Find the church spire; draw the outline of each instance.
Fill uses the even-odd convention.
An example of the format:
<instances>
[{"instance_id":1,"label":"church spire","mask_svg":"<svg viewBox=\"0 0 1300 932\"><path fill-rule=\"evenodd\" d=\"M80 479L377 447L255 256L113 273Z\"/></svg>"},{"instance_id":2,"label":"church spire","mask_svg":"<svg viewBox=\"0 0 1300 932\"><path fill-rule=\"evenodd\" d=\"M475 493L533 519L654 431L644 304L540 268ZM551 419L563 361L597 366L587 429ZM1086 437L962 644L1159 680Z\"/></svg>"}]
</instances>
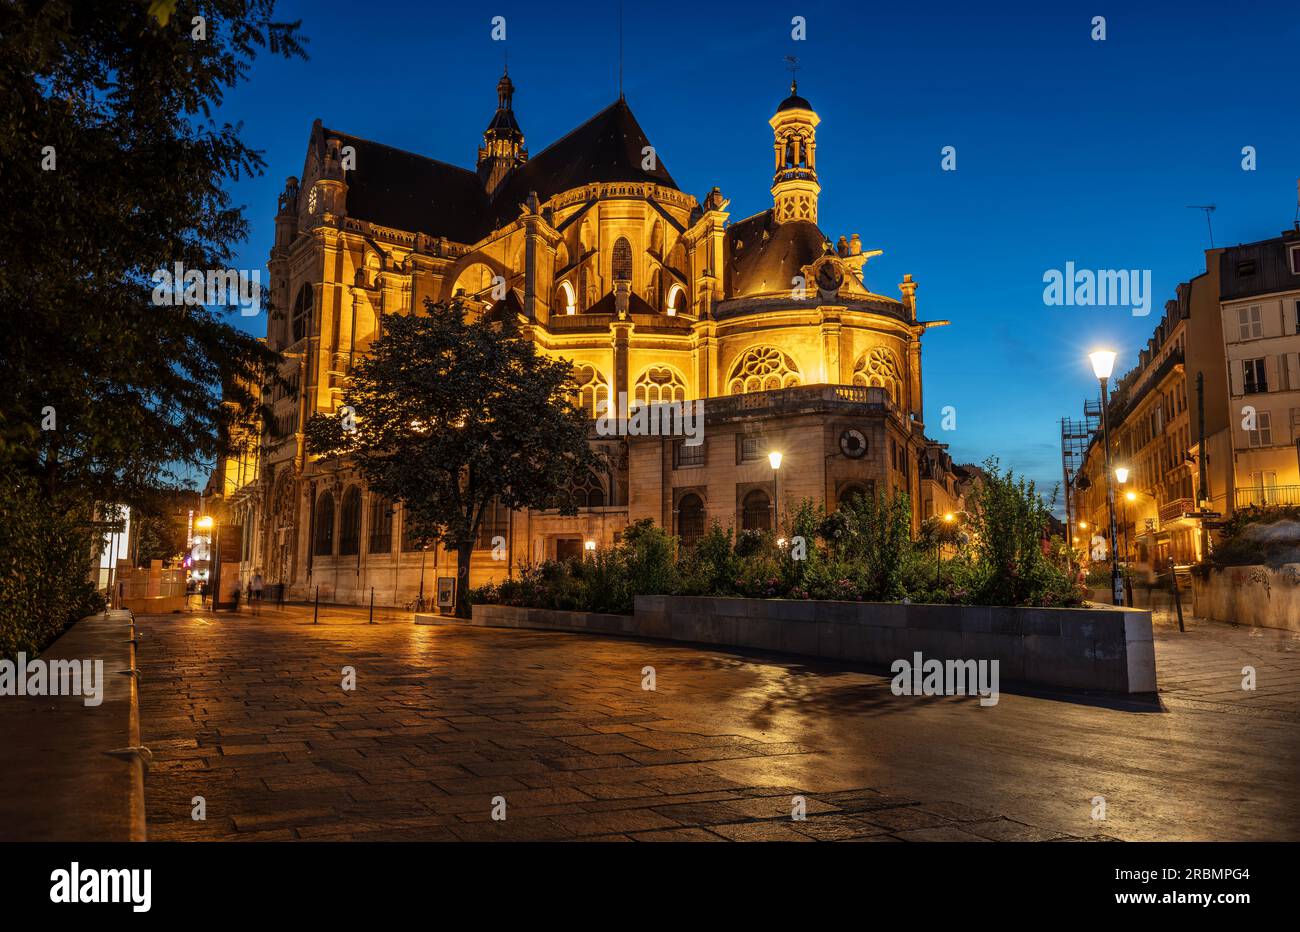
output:
<instances>
[{"instance_id":1,"label":"church spire","mask_svg":"<svg viewBox=\"0 0 1300 932\"><path fill-rule=\"evenodd\" d=\"M774 200L774 218L777 224L794 221L817 222L817 205L820 188L815 169L816 157L815 131L820 119L809 102L798 94L797 81L792 74L789 97L781 102L776 113L769 121L774 133L775 174L771 190Z\"/></svg>"},{"instance_id":2,"label":"church spire","mask_svg":"<svg viewBox=\"0 0 1300 932\"><path fill-rule=\"evenodd\" d=\"M524 147L524 136L514 115L512 105L514 86L506 70L497 85L498 107L484 134L484 141L478 152L477 169L479 176L489 195L493 195L510 172L527 160L527 151Z\"/></svg>"}]
</instances>

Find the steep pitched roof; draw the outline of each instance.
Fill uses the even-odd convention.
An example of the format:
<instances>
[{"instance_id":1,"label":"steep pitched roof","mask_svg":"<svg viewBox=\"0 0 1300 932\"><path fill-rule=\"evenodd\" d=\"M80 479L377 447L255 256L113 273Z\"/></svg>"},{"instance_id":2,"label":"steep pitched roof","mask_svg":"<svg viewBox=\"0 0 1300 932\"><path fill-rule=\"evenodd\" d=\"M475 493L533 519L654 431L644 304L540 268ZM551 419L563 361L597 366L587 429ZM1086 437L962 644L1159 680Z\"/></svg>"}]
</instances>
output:
<instances>
[{"instance_id":1,"label":"steep pitched roof","mask_svg":"<svg viewBox=\"0 0 1300 932\"><path fill-rule=\"evenodd\" d=\"M357 167L346 172L348 214L362 220L409 232L420 232L464 243L475 243L487 230L486 220L490 205L477 174L473 171L333 130L323 129L324 137L337 137L346 145L355 146Z\"/></svg>"},{"instance_id":2,"label":"steep pitched roof","mask_svg":"<svg viewBox=\"0 0 1300 932\"><path fill-rule=\"evenodd\" d=\"M322 129L323 137L335 137L356 149L356 169L346 172L348 214L362 220L410 232L420 232L470 244L519 215L519 207L534 190L542 202L560 192L594 182L651 182L677 190L677 185L656 153L655 169L642 169L643 149L651 144L625 101L621 98L542 151L508 177L493 199L489 199L476 172L334 130Z\"/></svg>"},{"instance_id":3,"label":"steep pitched roof","mask_svg":"<svg viewBox=\"0 0 1300 932\"><path fill-rule=\"evenodd\" d=\"M525 201L530 191L536 191L540 200L544 201L555 194L593 182L651 182L674 189L678 187L656 152L655 169L648 170L641 167L644 159L643 149L651 144L625 101L621 98L532 158L508 178L493 200L495 221L503 224L518 215L520 203Z\"/></svg>"}]
</instances>

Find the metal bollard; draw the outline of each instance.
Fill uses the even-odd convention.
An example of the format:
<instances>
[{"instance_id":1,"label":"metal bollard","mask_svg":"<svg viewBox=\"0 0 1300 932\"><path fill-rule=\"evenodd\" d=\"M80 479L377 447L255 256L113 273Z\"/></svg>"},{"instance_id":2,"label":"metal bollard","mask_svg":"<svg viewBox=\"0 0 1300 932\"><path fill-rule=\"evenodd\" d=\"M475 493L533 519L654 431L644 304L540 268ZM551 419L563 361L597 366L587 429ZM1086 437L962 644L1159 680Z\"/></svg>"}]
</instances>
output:
<instances>
[{"instance_id":1,"label":"metal bollard","mask_svg":"<svg viewBox=\"0 0 1300 932\"><path fill-rule=\"evenodd\" d=\"M313 618L313 624L318 624L319 594L319 586L317 586L315 590L315 594Z\"/></svg>"},{"instance_id":2,"label":"metal bollard","mask_svg":"<svg viewBox=\"0 0 1300 932\"><path fill-rule=\"evenodd\" d=\"M371 587L370 597L369 620L368 624L374 624L374 587Z\"/></svg>"}]
</instances>

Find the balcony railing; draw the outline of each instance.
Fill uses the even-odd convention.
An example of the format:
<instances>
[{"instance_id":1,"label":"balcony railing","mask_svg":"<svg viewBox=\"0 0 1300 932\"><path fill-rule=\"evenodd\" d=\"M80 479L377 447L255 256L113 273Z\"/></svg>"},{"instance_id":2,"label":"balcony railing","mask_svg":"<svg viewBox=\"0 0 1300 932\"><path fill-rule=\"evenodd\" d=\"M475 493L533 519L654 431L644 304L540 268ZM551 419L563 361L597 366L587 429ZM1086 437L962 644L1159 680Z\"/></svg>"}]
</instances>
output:
<instances>
[{"instance_id":1,"label":"balcony railing","mask_svg":"<svg viewBox=\"0 0 1300 932\"><path fill-rule=\"evenodd\" d=\"M1280 486L1240 488L1235 490L1235 507L1239 509L1252 506L1293 505L1300 504L1300 485L1282 485Z\"/></svg>"},{"instance_id":2,"label":"balcony railing","mask_svg":"<svg viewBox=\"0 0 1300 932\"><path fill-rule=\"evenodd\" d=\"M1179 498L1165 503L1159 507L1158 514L1162 525L1180 519L1184 513L1195 510L1195 502L1190 498Z\"/></svg>"}]
</instances>

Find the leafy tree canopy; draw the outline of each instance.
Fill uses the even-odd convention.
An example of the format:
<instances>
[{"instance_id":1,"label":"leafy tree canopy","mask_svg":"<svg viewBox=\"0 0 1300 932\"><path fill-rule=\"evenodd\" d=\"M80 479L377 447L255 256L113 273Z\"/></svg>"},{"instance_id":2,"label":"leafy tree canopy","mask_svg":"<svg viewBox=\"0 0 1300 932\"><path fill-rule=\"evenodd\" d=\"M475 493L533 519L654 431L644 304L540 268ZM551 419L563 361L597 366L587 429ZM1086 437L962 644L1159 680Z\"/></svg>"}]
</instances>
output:
<instances>
[{"instance_id":1,"label":"leafy tree canopy","mask_svg":"<svg viewBox=\"0 0 1300 932\"><path fill-rule=\"evenodd\" d=\"M263 168L261 156L242 142L239 127L212 118L226 91L245 78L257 52L305 58L297 23L275 22L273 0L207 0L203 3L81 0L0 4L0 286L6 338L0 342L0 460L39 480L44 493L129 501L136 490L152 485L166 464L211 465L231 421L254 414L255 387L269 375L277 356L229 323L230 308L153 303L157 269L225 270L248 231L242 208L232 205L224 184Z\"/></svg>"},{"instance_id":2,"label":"leafy tree canopy","mask_svg":"<svg viewBox=\"0 0 1300 932\"><path fill-rule=\"evenodd\" d=\"M352 371L339 415L314 415L306 427L308 449L321 456L348 456L374 492L404 504L404 518L417 540L441 542L458 552L458 612L463 611L471 550L488 505L495 499L510 509L559 507L564 514L576 512L565 493L577 478L602 463L588 444L588 420L570 401L575 388L570 363L538 355L532 342L521 337L514 322L468 317L461 303L426 304L426 315L394 315L384 319L384 331Z\"/></svg>"}]
</instances>

